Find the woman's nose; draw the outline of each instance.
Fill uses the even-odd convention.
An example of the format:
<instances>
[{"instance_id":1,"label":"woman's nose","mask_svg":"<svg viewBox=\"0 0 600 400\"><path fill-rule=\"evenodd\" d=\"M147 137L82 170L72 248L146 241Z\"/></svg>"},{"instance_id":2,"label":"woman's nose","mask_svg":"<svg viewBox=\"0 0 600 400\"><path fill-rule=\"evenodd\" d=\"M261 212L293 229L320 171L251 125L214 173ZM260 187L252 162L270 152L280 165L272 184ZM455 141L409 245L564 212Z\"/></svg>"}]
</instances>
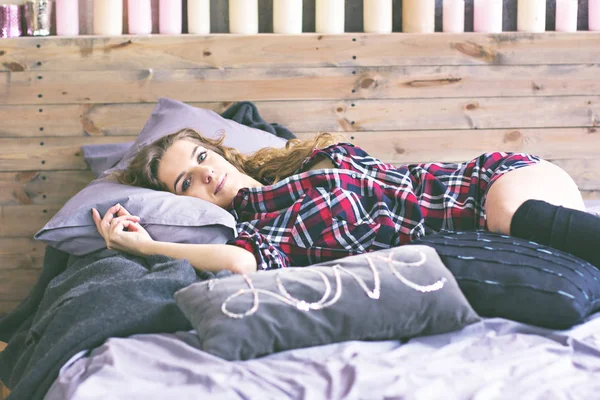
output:
<instances>
[{"instance_id":1,"label":"woman's nose","mask_svg":"<svg viewBox=\"0 0 600 400\"><path fill-rule=\"evenodd\" d=\"M213 180L214 176L214 172L211 167L207 166L200 165L196 167L196 173L197 173L199 177L201 182L208 184Z\"/></svg>"}]
</instances>

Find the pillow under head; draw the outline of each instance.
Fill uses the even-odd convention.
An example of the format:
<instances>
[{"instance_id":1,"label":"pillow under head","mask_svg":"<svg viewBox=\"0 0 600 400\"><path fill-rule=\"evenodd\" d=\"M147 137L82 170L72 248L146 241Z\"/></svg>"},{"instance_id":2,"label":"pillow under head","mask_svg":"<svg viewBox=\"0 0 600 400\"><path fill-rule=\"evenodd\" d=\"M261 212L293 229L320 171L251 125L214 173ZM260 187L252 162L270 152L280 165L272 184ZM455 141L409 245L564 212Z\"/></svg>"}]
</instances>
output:
<instances>
[{"instance_id":1,"label":"pillow under head","mask_svg":"<svg viewBox=\"0 0 600 400\"><path fill-rule=\"evenodd\" d=\"M135 141L115 167L104 172L100 178L92 182L68 201L61 209L40 231L35 234L35 238L53 247L71 254L84 255L105 248L105 241L97 232L91 213L91 208L96 208L103 215L111 205L119 203L133 214L141 217L141 224L146 227L153 238L160 241L191 243L225 243L235 236L235 220L227 211L211 203L195 198L179 196L169 193L122 185L104 178L114 171L125 169L130 161L141 148L166 135L174 133L184 128L191 128L210 138L217 138L225 134L224 145L238 149L242 153L251 153L265 147L283 147L287 141L269 133L240 124L234 121L223 118L213 111L194 107L178 101L161 98L147 122ZM124 149L118 146L119 152ZM114 159L110 164L114 165Z\"/></svg>"}]
</instances>

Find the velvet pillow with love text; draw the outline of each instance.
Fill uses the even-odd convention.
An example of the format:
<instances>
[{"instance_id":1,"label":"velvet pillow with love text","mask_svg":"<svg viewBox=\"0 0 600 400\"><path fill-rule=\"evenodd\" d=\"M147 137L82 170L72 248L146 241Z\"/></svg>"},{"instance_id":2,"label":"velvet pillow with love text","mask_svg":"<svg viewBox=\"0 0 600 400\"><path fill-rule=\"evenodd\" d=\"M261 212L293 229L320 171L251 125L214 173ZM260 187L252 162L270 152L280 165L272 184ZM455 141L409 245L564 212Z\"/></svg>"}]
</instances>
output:
<instances>
[{"instance_id":1,"label":"velvet pillow with love text","mask_svg":"<svg viewBox=\"0 0 600 400\"><path fill-rule=\"evenodd\" d=\"M246 360L286 350L352 340L377 340L400 339L453 331L479 320L452 276L431 247L406 245L402 247L349 257L308 267L256 272L247 276L237 275L215 280L193 284L177 292L175 296L177 304L195 328L205 351L228 360Z\"/></svg>"}]
</instances>

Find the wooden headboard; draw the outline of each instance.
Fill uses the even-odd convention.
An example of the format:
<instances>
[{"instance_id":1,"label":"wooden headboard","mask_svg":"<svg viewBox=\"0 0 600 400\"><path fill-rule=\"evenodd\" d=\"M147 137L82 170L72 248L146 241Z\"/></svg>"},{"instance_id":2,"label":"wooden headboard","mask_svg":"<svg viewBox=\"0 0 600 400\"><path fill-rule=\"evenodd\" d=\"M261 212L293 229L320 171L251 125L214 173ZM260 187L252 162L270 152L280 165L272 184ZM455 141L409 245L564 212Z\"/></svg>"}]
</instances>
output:
<instances>
[{"instance_id":1,"label":"wooden headboard","mask_svg":"<svg viewBox=\"0 0 600 400\"><path fill-rule=\"evenodd\" d=\"M139 132L159 97L169 97L220 112L237 100L254 100L265 120L285 125L302 138L320 131L344 132L348 139L386 161L395 163L466 160L488 150L527 151L554 161L572 174L587 198L600 198L600 97L600 33L582 32L574 34L412 34L370 35L365 34L284 36L269 34L245 37L233 35L189 36L41 38L1 39L0 49L0 312L9 311L28 294L42 267L44 245L31 238L69 198L92 179L80 148L82 144L130 141Z\"/></svg>"}]
</instances>

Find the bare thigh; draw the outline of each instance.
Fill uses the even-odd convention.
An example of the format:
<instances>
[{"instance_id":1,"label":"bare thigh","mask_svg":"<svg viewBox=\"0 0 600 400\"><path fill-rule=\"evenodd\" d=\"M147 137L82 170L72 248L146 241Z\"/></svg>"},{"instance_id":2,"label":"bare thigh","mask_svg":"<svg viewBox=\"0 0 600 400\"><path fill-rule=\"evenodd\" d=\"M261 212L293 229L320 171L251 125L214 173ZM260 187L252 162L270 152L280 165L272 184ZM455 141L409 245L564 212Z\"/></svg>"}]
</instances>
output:
<instances>
[{"instance_id":1,"label":"bare thigh","mask_svg":"<svg viewBox=\"0 0 600 400\"><path fill-rule=\"evenodd\" d=\"M559 167L547 161L542 161L537 164L513 170L504 174L494 182L488 191L484 206L487 217L487 226L490 231L510 234L510 224L515 211L526 201L532 199L545 201L551 204L581 210L586 210L580 191L571 177Z\"/></svg>"}]
</instances>

